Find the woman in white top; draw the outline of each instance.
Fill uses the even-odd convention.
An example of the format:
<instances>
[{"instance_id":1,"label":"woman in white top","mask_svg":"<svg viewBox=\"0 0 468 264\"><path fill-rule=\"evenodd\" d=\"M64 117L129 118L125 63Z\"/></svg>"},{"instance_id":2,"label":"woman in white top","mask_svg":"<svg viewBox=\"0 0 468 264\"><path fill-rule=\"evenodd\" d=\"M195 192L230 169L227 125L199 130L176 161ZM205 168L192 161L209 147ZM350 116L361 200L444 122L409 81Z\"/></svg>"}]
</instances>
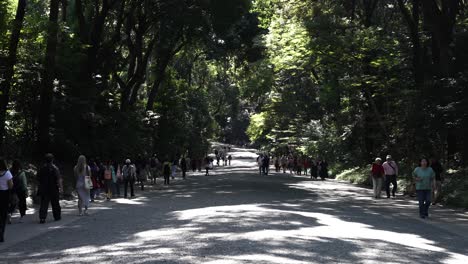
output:
<instances>
[{"instance_id":1,"label":"woman in white top","mask_svg":"<svg viewBox=\"0 0 468 264\"><path fill-rule=\"evenodd\" d=\"M8 171L7 167L6 162L3 158L0 158L0 242L4 242L4 237L5 227L7 220L9 201L10 191L13 187L13 178L12 174Z\"/></svg>"}]
</instances>

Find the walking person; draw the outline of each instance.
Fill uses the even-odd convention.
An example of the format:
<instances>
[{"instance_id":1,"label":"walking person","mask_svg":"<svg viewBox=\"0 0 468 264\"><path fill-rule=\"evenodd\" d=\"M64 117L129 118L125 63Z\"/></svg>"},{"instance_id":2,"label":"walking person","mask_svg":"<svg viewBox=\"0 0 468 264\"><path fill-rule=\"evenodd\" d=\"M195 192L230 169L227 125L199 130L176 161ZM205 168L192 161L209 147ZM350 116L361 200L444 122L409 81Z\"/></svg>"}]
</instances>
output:
<instances>
[{"instance_id":1,"label":"walking person","mask_svg":"<svg viewBox=\"0 0 468 264\"><path fill-rule=\"evenodd\" d=\"M323 182L328 176L328 162L327 164L326 160L321 160L319 161L318 170L319 176Z\"/></svg>"},{"instance_id":2,"label":"walking person","mask_svg":"<svg viewBox=\"0 0 468 264\"><path fill-rule=\"evenodd\" d=\"M171 164L166 158L166 162L163 163L163 169L164 185L169 185L170 183L171 168Z\"/></svg>"},{"instance_id":3,"label":"walking person","mask_svg":"<svg viewBox=\"0 0 468 264\"><path fill-rule=\"evenodd\" d=\"M429 160L423 157L420 161L419 165L413 172L413 177L416 183L416 190L419 203L419 213L420 217L424 219L429 217L429 209L431 202L431 196L432 190L434 183L435 177L435 173L433 169L429 165Z\"/></svg>"},{"instance_id":4,"label":"walking person","mask_svg":"<svg viewBox=\"0 0 468 264\"><path fill-rule=\"evenodd\" d=\"M231 166L232 156L230 155L228 156L228 160L229 164L228 162L229 166Z\"/></svg>"},{"instance_id":5,"label":"walking person","mask_svg":"<svg viewBox=\"0 0 468 264\"><path fill-rule=\"evenodd\" d=\"M93 185L91 189L90 190L90 198L91 202L94 202L95 198L99 195L99 187L100 189L99 182L99 168L95 161L91 161L90 164L91 175L92 185Z\"/></svg>"},{"instance_id":6,"label":"walking person","mask_svg":"<svg viewBox=\"0 0 468 264\"><path fill-rule=\"evenodd\" d=\"M38 174L38 195L41 197L41 201L39 213L40 222L42 225L46 221L49 204L50 203L52 207L53 215L55 221L61 220L61 209L59 201L60 195L62 188L62 179L59 170L54 163L54 156L50 153L45 156L46 162L40 170Z\"/></svg>"},{"instance_id":7,"label":"walking person","mask_svg":"<svg viewBox=\"0 0 468 264\"><path fill-rule=\"evenodd\" d=\"M11 223L11 216L18 206L20 214L20 218L19 222L22 223L23 218L26 214L27 206L26 200L28 196L28 192L26 174L23 170L21 164L19 160L14 160L10 171L13 177L13 189L11 190L12 196L15 196L16 203L12 203L10 209L8 222Z\"/></svg>"},{"instance_id":8,"label":"walking person","mask_svg":"<svg viewBox=\"0 0 468 264\"><path fill-rule=\"evenodd\" d=\"M313 160L312 160L310 164L310 169L311 179L316 180L317 180L318 176L318 162Z\"/></svg>"},{"instance_id":9,"label":"walking person","mask_svg":"<svg viewBox=\"0 0 468 264\"><path fill-rule=\"evenodd\" d=\"M374 163L372 164L371 175L373 186L374 198L378 199L381 198L381 193L382 189L383 179L385 173L382 164L381 166L382 160L381 158L376 158Z\"/></svg>"},{"instance_id":10,"label":"walking person","mask_svg":"<svg viewBox=\"0 0 468 264\"><path fill-rule=\"evenodd\" d=\"M122 169L122 174L124 181L124 198L127 198L128 190L128 186L130 189L130 195L132 198L135 197L134 190L134 186L136 179L136 170L134 165L132 164L130 159L125 160L125 164Z\"/></svg>"},{"instance_id":11,"label":"walking person","mask_svg":"<svg viewBox=\"0 0 468 264\"><path fill-rule=\"evenodd\" d=\"M151 183L152 185L156 184L156 180L158 176L158 173L159 161L156 155L156 154L151 158L150 163L150 167L151 179Z\"/></svg>"},{"instance_id":12,"label":"walking person","mask_svg":"<svg viewBox=\"0 0 468 264\"><path fill-rule=\"evenodd\" d=\"M105 184L106 198L108 201L111 200L113 191L114 180L116 177L115 171L111 161L109 161L105 164L104 169L104 176Z\"/></svg>"},{"instance_id":13,"label":"walking person","mask_svg":"<svg viewBox=\"0 0 468 264\"><path fill-rule=\"evenodd\" d=\"M280 158L277 156L275 156L274 161L275 168L275 172L278 172L276 173L280 172Z\"/></svg>"},{"instance_id":14,"label":"walking person","mask_svg":"<svg viewBox=\"0 0 468 264\"><path fill-rule=\"evenodd\" d=\"M179 166L179 162L177 158L175 157L174 156L171 168L171 175L172 179L175 179L175 177L177 173L177 167Z\"/></svg>"},{"instance_id":15,"label":"walking person","mask_svg":"<svg viewBox=\"0 0 468 264\"><path fill-rule=\"evenodd\" d=\"M114 185L114 189L113 196L116 197L120 198L121 196L120 188L122 181L123 183L123 178L120 164L118 164L117 161L114 165L114 168L116 168L116 173L115 178L113 178Z\"/></svg>"},{"instance_id":16,"label":"walking person","mask_svg":"<svg viewBox=\"0 0 468 264\"><path fill-rule=\"evenodd\" d=\"M385 174L385 188L387 196L387 198L390 198L390 184L394 185L393 186L392 191L392 197L395 198L395 196L397 189L397 185L398 167L395 161L393 160L391 155L387 155L386 158L386 162L384 162L382 166L383 166Z\"/></svg>"},{"instance_id":17,"label":"walking person","mask_svg":"<svg viewBox=\"0 0 468 264\"><path fill-rule=\"evenodd\" d=\"M287 163L288 165L288 160L286 156L284 154L281 158L281 166L284 174L286 173Z\"/></svg>"},{"instance_id":18,"label":"walking person","mask_svg":"<svg viewBox=\"0 0 468 264\"><path fill-rule=\"evenodd\" d=\"M182 157L180 161L180 165L182 173L183 180L184 179L186 179L187 165L187 161L185 157Z\"/></svg>"},{"instance_id":19,"label":"walking person","mask_svg":"<svg viewBox=\"0 0 468 264\"><path fill-rule=\"evenodd\" d=\"M6 161L2 158L0 158L0 242L4 242L4 236L7 219L9 203L10 195L10 191L13 187L13 177L7 167Z\"/></svg>"},{"instance_id":20,"label":"walking person","mask_svg":"<svg viewBox=\"0 0 468 264\"><path fill-rule=\"evenodd\" d=\"M435 184L432 193L432 204L434 205L438 202L440 201L440 196L442 188L442 184L443 180L442 175L444 171L444 170L441 164L437 159L433 158L432 160L431 158L431 167L434 171L435 175Z\"/></svg>"},{"instance_id":21,"label":"walking person","mask_svg":"<svg viewBox=\"0 0 468 264\"><path fill-rule=\"evenodd\" d=\"M259 173L260 175L262 174L263 164L263 156L261 153L257 158L257 164L259 169Z\"/></svg>"},{"instance_id":22,"label":"walking person","mask_svg":"<svg viewBox=\"0 0 468 264\"><path fill-rule=\"evenodd\" d=\"M205 159L204 158L206 172L205 176L208 176L209 175L209 171L211 166L211 161L209 157L207 155Z\"/></svg>"},{"instance_id":23,"label":"walking person","mask_svg":"<svg viewBox=\"0 0 468 264\"><path fill-rule=\"evenodd\" d=\"M268 175L269 172L270 160L269 154L266 154L263 158L263 173L266 175Z\"/></svg>"},{"instance_id":24,"label":"walking person","mask_svg":"<svg viewBox=\"0 0 468 264\"><path fill-rule=\"evenodd\" d=\"M86 177L90 177L91 170L86 161L86 157L82 154L78 159L76 166L74 168L74 174L76 181L76 190L78 194L78 212L80 216L84 215L88 215L88 210L90 199L90 192L91 186L86 185ZM84 207L84 212L83 210Z\"/></svg>"}]
</instances>

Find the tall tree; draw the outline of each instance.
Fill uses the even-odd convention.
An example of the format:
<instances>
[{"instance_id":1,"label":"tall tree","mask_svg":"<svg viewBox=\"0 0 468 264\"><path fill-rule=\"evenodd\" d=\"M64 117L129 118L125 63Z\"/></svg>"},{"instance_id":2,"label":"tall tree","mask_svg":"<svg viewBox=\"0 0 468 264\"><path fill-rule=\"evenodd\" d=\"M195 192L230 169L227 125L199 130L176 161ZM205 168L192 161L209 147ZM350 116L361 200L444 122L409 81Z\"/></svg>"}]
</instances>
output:
<instances>
[{"instance_id":1,"label":"tall tree","mask_svg":"<svg viewBox=\"0 0 468 264\"><path fill-rule=\"evenodd\" d=\"M18 44L20 39L20 35L23 24L27 2L26 0L18 0L18 4L16 12L16 15L14 20L9 43L8 56L5 65L5 71L2 78L0 80L0 151L3 151L3 147L5 134L5 125L7 110L9 102L10 95L10 91L12 84L12 80L14 73L14 68L16 64L17 58L17 54Z\"/></svg>"},{"instance_id":2,"label":"tall tree","mask_svg":"<svg viewBox=\"0 0 468 264\"><path fill-rule=\"evenodd\" d=\"M59 24L58 26L59 4L60 0L51 0L50 3L48 28L47 29L47 43L44 64L40 95L40 106L38 130L38 145L37 154L41 154L41 152L46 152L50 151L50 124L52 104L53 100L55 74L56 58Z\"/></svg>"}]
</instances>

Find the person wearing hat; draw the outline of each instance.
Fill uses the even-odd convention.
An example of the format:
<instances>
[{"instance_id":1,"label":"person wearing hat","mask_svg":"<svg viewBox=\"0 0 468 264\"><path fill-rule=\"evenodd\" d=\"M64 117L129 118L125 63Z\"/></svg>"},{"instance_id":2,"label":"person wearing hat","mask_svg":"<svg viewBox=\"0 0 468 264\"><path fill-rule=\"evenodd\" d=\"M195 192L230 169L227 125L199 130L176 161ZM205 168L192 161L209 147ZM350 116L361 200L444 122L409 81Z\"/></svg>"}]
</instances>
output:
<instances>
[{"instance_id":1,"label":"person wearing hat","mask_svg":"<svg viewBox=\"0 0 468 264\"><path fill-rule=\"evenodd\" d=\"M134 197L134 185L136 178L136 170L134 165L132 164L130 159L126 159L125 164L122 169L122 173L124 181L124 198L127 198L127 194L128 186L130 186L130 193L131 197Z\"/></svg>"},{"instance_id":2,"label":"person wearing hat","mask_svg":"<svg viewBox=\"0 0 468 264\"><path fill-rule=\"evenodd\" d=\"M394 198L397 190L397 185L398 167L395 161L393 160L391 155L387 155L386 158L386 162L383 163L383 167L385 174L385 187L387 195L387 198L390 198L390 185L391 183L393 187L392 190L392 195Z\"/></svg>"},{"instance_id":3,"label":"person wearing hat","mask_svg":"<svg viewBox=\"0 0 468 264\"><path fill-rule=\"evenodd\" d=\"M382 165L382 159L380 158L376 158L373 164L372 163L371 176L373 185L374 197L374 198L378 199L381 198L381 193L383 181L384 171L384 169Z\"/></svg>"}]
</instances>

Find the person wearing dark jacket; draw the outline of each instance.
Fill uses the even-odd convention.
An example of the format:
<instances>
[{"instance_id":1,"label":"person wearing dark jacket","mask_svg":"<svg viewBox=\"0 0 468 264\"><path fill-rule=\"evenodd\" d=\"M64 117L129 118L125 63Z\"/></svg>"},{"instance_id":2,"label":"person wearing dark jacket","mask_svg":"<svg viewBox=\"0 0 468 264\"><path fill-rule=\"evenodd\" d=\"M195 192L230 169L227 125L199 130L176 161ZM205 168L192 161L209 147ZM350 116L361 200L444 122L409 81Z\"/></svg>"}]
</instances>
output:
<instances>
[{"instance_id":1,"label":"person wearing dark jacket","mask_svg":"<svg viewBox=\"0 0 468 264\"><path fill-rule=\"evenodd\" d=\"M12 165L10 171L13 176L13 184L14 186L12 190L12 194L16 197L16 202L10 201L11 205L9 213L12 215L17 207L18 207L21 217L19 222L21 223L23 218L26 214L27 206L26 200L28 195L27 182L26 175L22 168L21 164L19 160L15 160Z\"/></svg>"},{"instance_id":2,"label":"person wearing dark jacket","mask_svg":"<svg viewBox=\"0 0 468 264\"><path fill-rule=\"evenodd\" d=\"M183 179L185 179L186 178L187 166L186 158L184 157L182 157L180 163Z\"/></svg>"},{"instance_id":3,"label":"person wearing dark jacket","mask_svg":"<svg viewBox=\"0 0 468 264\"><path fill-rule=\"evenodd\" d=\"M6 161L2 158L0 158L0 242L4 242L4 235L8 212L10 195L10 190L14 187L13 182L13 176L7 168Z\"/></svg>"},{"instance_id":4,"label":"person wearing dark jacket","mask_svg":"<svg viewBox=\"0 0 468 264\"><path fill-rule=\"evenodd\" d=\"M45 158L46 162L43 166L38 173L38 194L41 198L41 203L39 213L40 223L45 223L47 216L48 208L50 203L52 207L53 215L55 221L59 221L61 218L61 209L59 201L60 196L60 192L62 189L62 182L60 172L58 168L54 164L54 158L52 154L47 154Z\"/></svg>"}]
</instances>

